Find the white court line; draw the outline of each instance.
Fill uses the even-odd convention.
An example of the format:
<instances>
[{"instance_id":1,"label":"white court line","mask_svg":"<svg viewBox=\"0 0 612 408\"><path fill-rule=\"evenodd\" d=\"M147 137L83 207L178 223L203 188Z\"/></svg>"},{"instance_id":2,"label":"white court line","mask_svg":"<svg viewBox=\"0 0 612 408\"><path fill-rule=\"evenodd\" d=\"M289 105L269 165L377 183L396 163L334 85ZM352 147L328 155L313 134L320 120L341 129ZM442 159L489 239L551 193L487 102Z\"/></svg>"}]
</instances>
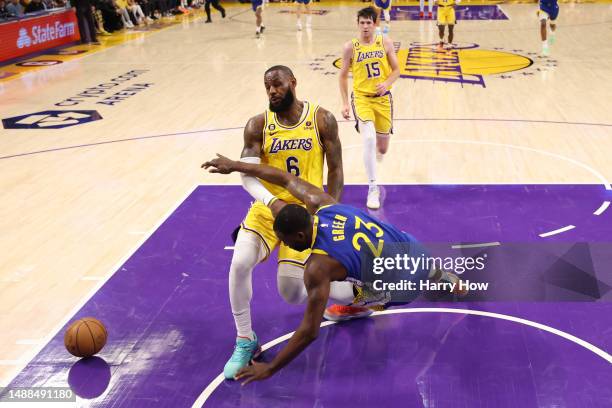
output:
<instances>
[{"instance_id":1,"label":"white court line","mask_svg":"<svg viewBox=\"0 0 612 408\"><path fill-rule=\"evenodd\" d=\"M452 245L451 247L452 249L473 248L488 247L495 246L499 246L502 244L499 242L491 242L487 243L467 244L462 244Z\"/></svg>"},{"instance_id":2,"label":"white court line","mask_svg":"<svg viewBox=\"0 0 612 408\"><path fill-rule=\"evenodd\" d=\"M612 356L603 350L588 342L570 334L555 328L529 320L509 315L485 311L466 309L444 308L406 308L404 309L392 309L373 313L371 317L384 315L414 313L448 313L472 315L495 318L513 322L536 328L556 335L572 342L594 353L612 365ZM192 408L201 408L215 390L224 380L224 376L222 372L207 386L193 404ZM290 338L295 332L290 332L267 343L262 346L262 352ZM333 321L326 321L321 323L321 327L325 327L338 323Z\"/></svg>"},{"instance_id":3,"label":"white court line","mask_svg":"<svg viewBox=\"0 0 612 408\"><path fill-rule=\"evenodd\" d=\"M107 276L101 278L95 286L60 322L42 341L39 346L29 352L25 358L21 360L11 360L14 361L22 361L18 364L10 364L20 366L18 370L14 373L6 383L6 385L10 384L25 367L52 339L59 331L100 289L114 274L144 243L169 217L195 190L199 186L195 185L184 194L176 204L167 211L147 234L142 237L132 250L127 252L125 256L111 269Z\"/></svg>"},{"instance_id":4,"label":"white court line","mask_svg":"<svg viewBox=\"0 0 612 408\"><path fill-rule=\"evenodd\" d=\"M416 139L414 140L391 140L390 144L422 143L444 143L467 144L487 145L500 147L504 147L533 152L548 156L567 161L584 169L591 173L601 181L606 190L612 190L612 186L604 176L596 170L589 166L583 163L568 157L546 151L524 146L501 143L479 141L473 140L436 139ZM363 147L359 144L355 145L344 146L343 150L354 148Z\"/></svg>"},{"instance_id":5,"label":"white court line","mask_svg":"<svg viewBox=\"0 0 612 408\"><path fill-rule=\"evenodd\" d=\"M543 238L558 234L574 229L576 227L573 225L569 225L555 230L544 233L539 234L539 236Z\"/></svg>"},{"instance_id":6,"label":"white court line","mask_svg":"<svg viewBox=\"0 0 612 408\"><path fill-rule=\"evenodd\" d=\"M234 250L235 247L233 246L225 246L224 249L227 250Z\"/></svg>"},{"instance_id":7,"label":"white court line","mask_svg":"<svg viewBox=\"0 0 612 408\"><path fill-rule=\"evenodd\" d=\"M80 280L87 281L96 281L103 280L104 278L104 277L86 276L85 276L80 279Z\"/></svg>"},{"instance_id":8,"label":"white court line","mask_svg":"<svg viewBox=\"0 0 612 408\"><path fill-rule=\"evenodd\" d=\"M611 202L609 201L604 201L598 210L596 210L593 214L598 216L602 214L605 210L606 211L609 206Z\"/></svg>"},{"instance_id":9,"label":"white court line","mask_svg":"<svg viewBox=\"0 0 612 408\"><path fill-rule=\"evenodd\" d=\"M579 161L554 153L529 147L501 143L467 140L435 139L417 139L415 140L393 140L389 143L395 144L416 143L426 143L439 142L446 143L469 144L486 145L510 148L521 150L529 151L567 161L580 167L588 171L600 180L606 190L612 190L612 186L608 180L600 173L591 167ZM564 232L576 227L571 225L561 229L538 235L542 238ZM343 150L360 147L363 145L350 145L344 147ZM601 212L602 212L608 207L606 206Z\"/></svg>"}]
</instances>

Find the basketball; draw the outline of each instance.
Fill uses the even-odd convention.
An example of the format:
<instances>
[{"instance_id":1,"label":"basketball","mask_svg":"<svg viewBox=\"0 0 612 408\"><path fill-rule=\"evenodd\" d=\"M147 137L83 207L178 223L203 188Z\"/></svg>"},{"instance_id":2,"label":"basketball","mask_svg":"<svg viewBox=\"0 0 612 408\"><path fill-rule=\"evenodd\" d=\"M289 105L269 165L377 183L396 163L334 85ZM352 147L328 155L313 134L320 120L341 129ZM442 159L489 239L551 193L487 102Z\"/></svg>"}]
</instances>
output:
<instances>
[{"instance_id":1,"label":"basketball","mask_svg":"<svg viewBox=\"0 0 612 408\"><path fill-rule=\"evenodd\" d=\"M107 331L103 324L97 319L90 317L86 317L73 322L67 329L64 336L64 343L67 350L73 355L77 357L89 357L94 355L102 349L106 343L107 339Z\"/></svg>"}]
</instances>

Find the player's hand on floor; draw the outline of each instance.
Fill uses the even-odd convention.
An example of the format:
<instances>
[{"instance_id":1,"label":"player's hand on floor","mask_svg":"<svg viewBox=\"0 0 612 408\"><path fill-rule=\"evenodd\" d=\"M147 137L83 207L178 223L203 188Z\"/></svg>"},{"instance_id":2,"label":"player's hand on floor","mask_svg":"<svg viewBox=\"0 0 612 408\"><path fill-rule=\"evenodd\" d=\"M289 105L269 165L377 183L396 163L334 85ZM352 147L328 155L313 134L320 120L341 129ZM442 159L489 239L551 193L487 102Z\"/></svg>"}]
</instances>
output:
<instances>
[{"instance_id":1,"label":"player's hand on floor","mask_svg":"<svg viewBox=\"0 0 612 408\"><path fill-rule=\"evenodd\" d=\"M270 377L273 373L270 367L270 363L259 363L252 360L252 365L247 366L242 368L238 373L235 378L237 380L244 380L242 383L243 386L253 381L263 380Z\"/></svg>"},{"instance_id":2,"label":"player's hand on floor","mask_svg":"<svg viewBox=\"0 0 612 408\"><path fill-rule=\"evenodd\" d=\"M213 159L202 164L201 168L209 169L209 173L231 174L234 170L234 161L224 156L217 154L217 158Z\"/></svg>"},{"instance_id":3,"label":"player's hand on floor","mask_svg":"<svg viewBox=\"0 0 612 408\"><path fill-rule=\"evenodd\" d=\"M350 119L350 115L349 108L348 106L343 106L341 111L342 117L346 120Z\"/></svg>"}]
</instances>

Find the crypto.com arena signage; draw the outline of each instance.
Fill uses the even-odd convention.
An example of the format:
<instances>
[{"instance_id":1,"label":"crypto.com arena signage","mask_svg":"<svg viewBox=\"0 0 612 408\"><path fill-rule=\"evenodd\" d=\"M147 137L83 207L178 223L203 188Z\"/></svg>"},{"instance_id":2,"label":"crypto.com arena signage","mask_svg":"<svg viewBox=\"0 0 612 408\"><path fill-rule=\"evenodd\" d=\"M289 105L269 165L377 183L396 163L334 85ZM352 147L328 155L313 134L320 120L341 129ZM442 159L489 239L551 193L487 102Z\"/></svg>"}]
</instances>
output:
<instances>
[{"instance_id":1,"label":"crypto.com arena signage","mask_svg":"<svg viewBox=\"0 0 612 408\"><path fill-rule=\"evenodd\" d=\"M24 18L0 24L0 62L19 57L24 55L69 43L77 41L80 39L76 16L74 10L70 9L30 18Z\"/></svg>"}]
</instances>

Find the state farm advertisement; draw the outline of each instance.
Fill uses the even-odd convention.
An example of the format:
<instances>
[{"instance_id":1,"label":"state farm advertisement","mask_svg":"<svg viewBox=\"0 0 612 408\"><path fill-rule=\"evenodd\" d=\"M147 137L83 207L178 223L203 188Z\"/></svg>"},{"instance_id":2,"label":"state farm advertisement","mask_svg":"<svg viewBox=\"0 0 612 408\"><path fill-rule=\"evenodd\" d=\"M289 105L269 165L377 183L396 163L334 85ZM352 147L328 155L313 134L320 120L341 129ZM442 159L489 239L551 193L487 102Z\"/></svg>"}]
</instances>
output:
<instances>
[{"instance_id":1,"label":"state farm advertisement","mask_svg":"<svg viewBox=\"0 0 612 408\"><path fill-rule=\"evenodd\" d=\"M0 61L5 61L35 52L47 49L80 40L80 38L75 11L71 9L38 17L22 19L17 21L0 24Z\"/></svg>"}]
</instances>

